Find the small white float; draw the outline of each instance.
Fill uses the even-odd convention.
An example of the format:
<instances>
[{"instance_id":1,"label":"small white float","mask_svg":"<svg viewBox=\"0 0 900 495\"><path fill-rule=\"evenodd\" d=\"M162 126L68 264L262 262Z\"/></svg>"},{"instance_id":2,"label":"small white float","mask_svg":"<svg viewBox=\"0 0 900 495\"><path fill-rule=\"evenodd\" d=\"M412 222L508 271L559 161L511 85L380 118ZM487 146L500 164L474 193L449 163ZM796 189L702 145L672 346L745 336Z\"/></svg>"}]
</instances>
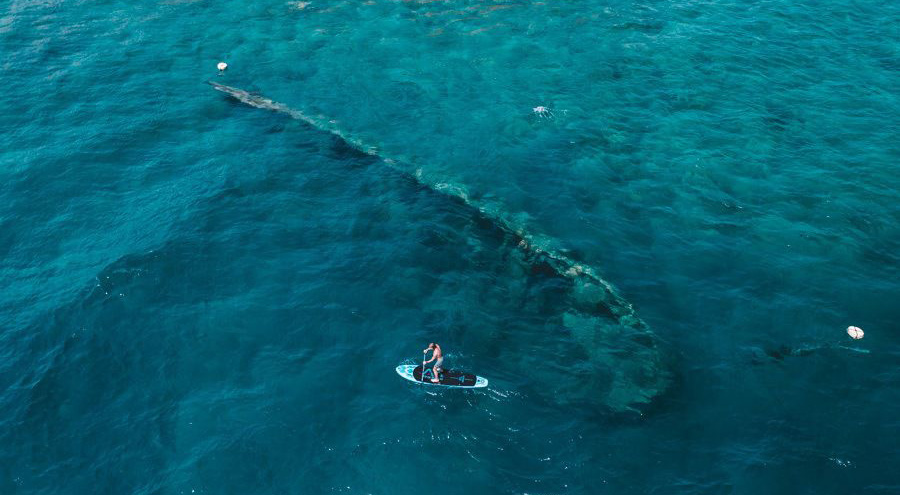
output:
<instances>
[{"instance_id":1,"label":"small white float","mask_svg":"<svg viewBox=\"0 0 900 495\"><path fill-rule=\"evenodd\" d=\"M533 113L538 116L544 118L549 118L553 116L552 110L550 108L543 106L538 106L533 108Z\"/></svg>"}]
</instances>

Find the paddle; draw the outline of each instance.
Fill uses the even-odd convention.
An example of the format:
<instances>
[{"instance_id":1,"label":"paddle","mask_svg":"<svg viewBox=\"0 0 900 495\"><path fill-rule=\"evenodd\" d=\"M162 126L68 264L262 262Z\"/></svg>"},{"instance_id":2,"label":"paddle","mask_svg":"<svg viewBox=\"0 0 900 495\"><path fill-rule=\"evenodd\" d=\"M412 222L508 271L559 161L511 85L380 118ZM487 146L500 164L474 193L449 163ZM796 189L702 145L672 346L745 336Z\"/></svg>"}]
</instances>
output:
<instances>
[{"instance_id":1,"label":"paddle","mask_svg":"<svg viewBox=\"0 0 900 495\"><path fill-rule=\"evenodd\" d=\"M426 350L424 351L423 352L423 362L421 375L423 384L425 381L425 366L426 362L427 350Z\"/></svg>"}]
</instances>

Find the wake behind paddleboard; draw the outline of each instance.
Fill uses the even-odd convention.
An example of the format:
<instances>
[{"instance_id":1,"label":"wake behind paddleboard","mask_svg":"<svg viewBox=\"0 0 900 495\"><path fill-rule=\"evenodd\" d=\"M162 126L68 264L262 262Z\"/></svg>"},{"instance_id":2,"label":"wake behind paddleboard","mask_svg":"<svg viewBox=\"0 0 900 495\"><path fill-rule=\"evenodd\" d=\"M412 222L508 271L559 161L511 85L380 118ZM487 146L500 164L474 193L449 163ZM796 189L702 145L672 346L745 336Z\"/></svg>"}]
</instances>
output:
<instances>
[{"instance_id":1,"label":"wake behind paddleboard","mask_svg":"<svg viewBox=\"0 0 900 495\"><path fill-rule=\"evenodd\" d=\"M396 368L397 373L402 377L410 381L421 384L457 388L482 388L488 386L488 380L482 377L473 374L452 370L445 370L440 375L440 383L431 382L432 376L432 368L426 368L424 382L422 375L422 365L401 365Z\"/></svg>"}]
</instances>

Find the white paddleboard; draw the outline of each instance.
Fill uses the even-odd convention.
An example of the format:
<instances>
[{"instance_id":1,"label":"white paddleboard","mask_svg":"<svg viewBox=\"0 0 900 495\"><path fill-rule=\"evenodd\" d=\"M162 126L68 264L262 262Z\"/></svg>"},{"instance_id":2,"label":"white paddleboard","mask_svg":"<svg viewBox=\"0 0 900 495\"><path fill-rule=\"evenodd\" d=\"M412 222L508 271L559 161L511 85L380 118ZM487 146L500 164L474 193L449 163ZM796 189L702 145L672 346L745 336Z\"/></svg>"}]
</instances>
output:
<instances>
[{"instance_id":1,"label":"white paddleboard","mask_svg":"<svg viewBox=\"0 0 900 495\"><path fill-rule=\"evenodd\" d=\"M413 382L425 385L431 385L439 387L462 388L483 388L488 386L488 379L472 374L453 370L446 370L440 373L440 382L436 383L432 382L432 368L427 368L425 372L425 376L423 381L422 374L422 365L401 365L396 367L397 373L402 377Z\"/></svg>"}]
</instances>

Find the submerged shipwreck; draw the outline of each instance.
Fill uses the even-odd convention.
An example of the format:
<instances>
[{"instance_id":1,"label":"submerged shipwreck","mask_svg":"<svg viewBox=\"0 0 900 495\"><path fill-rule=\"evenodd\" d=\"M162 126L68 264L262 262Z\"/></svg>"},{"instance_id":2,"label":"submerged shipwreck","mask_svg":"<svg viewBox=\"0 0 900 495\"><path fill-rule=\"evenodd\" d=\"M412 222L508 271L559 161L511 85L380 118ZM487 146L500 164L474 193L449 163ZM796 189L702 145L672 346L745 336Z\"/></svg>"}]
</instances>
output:
<instances>
[{"instance_id":1,"label":"submerged shipwreck","mask_svg":"<svg viewBox=\"0 0 900 495\"><path fill-rule=\"evenodd\" d=\"M519 224L496 203L471 199L463 185L454 184L442 177L432 177L420 166L384 155L378 148L346 134L329 118L309 115L286 105L247 91L209 81L213 88L246 105L283 114L307 124L320 131L330 133L352 148L375 158L430 190L463 204L477 222L489 224L502 235L502 245L511 252L510 259L515 266L505 268L504 272L529 276L538 275L557 279L556 292L562 292L552 325L567 333L566 345L554 344L541 357L529 356L516 367L527 368L537 385L534 389L544 392L548 401L566 405L588 404L604 407L616 412L637 410L664 392L670 381L670 374L664 361L659 339L637 315L631 304L626 300L588 264L578 262L565 252L554 239L534 234L524 225ZM498 357L513 359L524 354L512 346L508 353Z\"/></svg>"}]
</instances>

